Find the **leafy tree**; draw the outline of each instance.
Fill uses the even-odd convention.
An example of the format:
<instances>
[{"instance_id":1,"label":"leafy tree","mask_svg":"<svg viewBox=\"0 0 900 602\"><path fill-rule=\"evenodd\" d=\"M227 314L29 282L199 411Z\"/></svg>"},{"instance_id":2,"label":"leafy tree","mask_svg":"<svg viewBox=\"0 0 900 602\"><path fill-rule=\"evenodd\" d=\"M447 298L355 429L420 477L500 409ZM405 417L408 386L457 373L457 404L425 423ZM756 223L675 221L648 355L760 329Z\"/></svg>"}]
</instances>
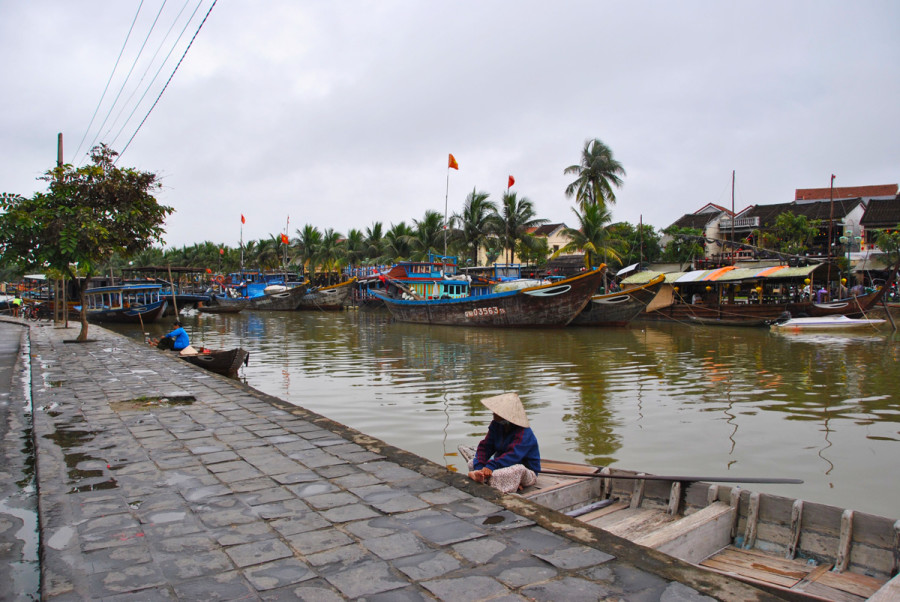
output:
<instances>
[{"instance_id":1,"label":"leafy tree","mask_svg":"<svg viewBox=\"0 0 900 602\"><path fill-rule=\"evenodd\" d=\"M705 247L701 242L703 233L701 229L671 226L662 231L664 234L672 238L665 247L662 254L662 260L666 262L678 263L682 265L690 263L694 257L703 256L705 252Z\"/></svg>"},{"instance_id":2,"label":"leafy tree","mask_svg":"<svg viewBox=\"0 0 900 602\"><path fill-rule=\"evenodd\" d=\"M758 230L754 231L755 238L759 241L762 247L789 254L799 255L808 251L811 244L818 232L822 224L821 220L810 220L804 215L796 215L789 211L780 214L776 217L775 222L769 230L762 232Z\"/></svg>"},{"instance_id":3,"label":"leafy tree","mask_svg":"<svg viewBox=\"0 0 900 602\"><path fill-rule=\"evenodd\" d=\"M444 242L443 217L440 213L429 209L422 220L413 220L414 230L412 235L409 240L413 258L420 260L426 260L429 253L441 254Z\"/></svg>"},{"instance_id":4,"label":"leafy tree","mask_svg":"<svg viewBox=\"0 0 900 602\"><path fill-rule=\"evenodd\" d=\"M881 231L876 238L876 246L885 254L881 261L887 266L897 266L900 262L900 223L893 231Z\"/></svg>"},{"instance_id":5,"label":"leafy tree","mask_svg":"<svg viewBox=\"0 0 900 602\"><path fill-rule=\"evenodd\" d=\"M619 162L614 159L613 151L599 139L585 141L580 164L570 166L564 169L564 174L578 176L575 180L566 187L565 193L568 198L574 197L582 209L588 205L599 204L614 204L616 200L614 189L622 186L623 178L626 174L625 170Z\"/></svg>"},{"instance_id":6,"label":"leafy tree","mask_svg":"<svg viewBox=\"0 0 900 602\"><path fill-rule=\"evenodd\" d=\"M489 200L489 194L484 192L476 192L474 187L472 192L467 196L461 213L453 216L450 221L458 231L460 239L460 245L471 260L472 265L477 265L479 249L485 246L489 238L496 230L498 225L495 218L497 211L496 204Z\"/></svg>"},{"instance_id":7,"label":"leafy tree","mask_svg":"<svg viewBox=\"0 0 900 602\"><path fill-rule=\"evenodd\" d=\"M350 265L357 266L363 264L367 256L366 253L365 236L361 230L353 228L349 232L344 242L345 252L345 258Z\"/></svg>"},{"instance_id":8,"label":"leafy tree","mask_svg":"<svg viewBox=\"0 0 900 602\"><path fill-rule=\"evenodd\" d=\"M364 243L365 247L365 257L373 263L379 262L383 254L384 236L382 222L376 222L370 227L366 228Z\"/></svg>"},{"instance_id":9,"label":"leafy tree","mask_svg":"<svg viewBox=\"0 0 900 602\"><path fill-rule=\"evenodd\" d=\"M502 248L507 250L507 263L511 263L517 243L528 236L528 229L545 224L549 220L537 218L532 202L524 196L520 200L515 192L508 192L503 195L500 212L494 214L493 219L496 225L496 231Z\"/></svg>"},{"instance_id":10,"label":"leafy tree","mask_svg":"<svg viewBox=\"0 0 900 602\"><path fill-rule=\"evenodd\" d=\"M388 262L403 260L410 258L412 253L411 242L414 232L410 226L402 221L398 224L393 224L384 237L384 259Z\"/></svg>"},{"instance_id":11,"label":"leafy tree","mask_svg":"<svg viewBox=\"0 0 900 602\"><path fill-rule=\"evenodd\" d=\"M322 233L314 226L310 224L306 224L302 229L297 231L298 236L296 250L297 255L308 274L314 274L316 266L316 259L319 253L322 242Z\"/></svg>"},{"instance_id":12,"label":"leafy tree","mask_svg":"<svg viewBox=\"0 0 900 602\"><path fill-rule=\"evenodd\" d=\"M48 191L36 193L30 198L8 193L0 194L0 262L27 268L52 269L73 279L78 275L89 278L103 262L117 253L127 258L149 247L153 241L162 241L164 220L174 209L159 204L152 193L162 187L156 174L131 168L117 168L114 163L119 153L102 144L91 150L91 164L77 169L68 164L51 169L40 178L48 183ZM86 341L88 328L82 287L82 328L77 340Z\"/></svg>"},{"instance_id":13,"label":"leafy tree","mask_svg":"<svg viewBox=\"0 0 900 602\"><path fill-rule=\"evenodd\" d=\"M316 263L321 266L326 272L339 270L345 258L346 254L344 246L340 243L343 235L329 227L323 232L320 246L316 254Z\"/></svg>"},{"instance_id":14,"label":"leafy tree","mask_svg":"<svg viewBox=\"0 0 900 602\"><path fill-rule=\"evenodd\" d=\"M646 224L640 224L639 228L627 222L620 222L609 226L611 238L624 242L621 259L622 266L642 262L654 262L659 260L662 254L660 242L660 234L656 232L653 226Z\"/></svg>"},{"instance_id":15,"label":"leafy tree","mask_svg":"<svg viewBox=\"0 0 900 602\"><path fill-rule=\"evenodd\" d=\"M621 264L621 255L624 244L619 240L613 238L608 227L611 221L611 212L605 205L599 204L585 205L580 212L573 208L579 222L579 228L567 228L564 233L572 240L553 255L580 250L584 252L585 267L589 269L597 267L602 263L613 264Z\"/></svg>"},{"instance_id":16,"label":"leafy tree","mask_svg":"<svg viewBox=\"0 0 900 602\"><path fill-rule=\"evenodd\" d=\"M516 247L516 254L520 259L524 263L541 267L545 265L550 255L549 243L546 237L528 236L519 242Z\"/></svg>"}]
</instances>

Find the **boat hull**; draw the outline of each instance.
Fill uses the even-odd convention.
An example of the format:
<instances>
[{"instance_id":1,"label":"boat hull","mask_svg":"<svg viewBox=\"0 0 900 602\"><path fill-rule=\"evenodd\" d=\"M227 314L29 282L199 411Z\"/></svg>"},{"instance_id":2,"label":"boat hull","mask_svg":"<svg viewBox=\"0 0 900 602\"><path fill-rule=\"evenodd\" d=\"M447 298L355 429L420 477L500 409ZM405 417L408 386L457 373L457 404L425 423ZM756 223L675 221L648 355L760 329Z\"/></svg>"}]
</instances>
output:
<instances>
[{"instance_id":1,"label":"boat hull","mask_svg":"<svg viewBox=\"0 0 900 602\"><path fill-rule=\"evenodd\" d=\"M87 315L87 320L92 323L110 323L149 324L155 322L163 316L168 305L166 300L159 300L161 301L143 305L126 308L103 310L88 310Z\"/></svg>"},{"instance_id":2,"label":"boat hull","mask_svg":"<svg viewBox=\"0 0 900 602\"><path fill-rule=\"evenodd\" d=\"M338 311L343 309L350 301L356 279L355 278L348 281L335 285L318 289L302 296L296 308L298 310L309 310Z\"/></svg>"},{"instance_id":3,"label":"boat hull","mask_svg":"<svg viewBox=\"0 0 900 602\"><path fill-rule=\"evenodd\" d=\"M666 277L661 275L644 285L613 293L592 296L590 303L573 319L570 325L577 326L625 326L642 313L657 295Z\"/></svg>"},{"instance_id":4,"label":"boat hull","mask_svg":"<svg viewBox=\"0 0 900 602\"><path fill-rule=\"evenodd\" d=\"M247 365L249 358L249 353L240 347L228 350L205 350L195 355L180 355L180 357L189 363L203 368L212 372L231 377L236 376L238 371L242 365Z\"/></svg>"},{"instance_id":5,"label":"boat hull","mask_svg":"<svg viewBox=\"0 0 900 602\"><path fill-rule=\"evenodd\" d=\"M595 270L553 284L488 295L455 299L406 300L379 295L395 319L405 322L441 325L491 327L564 327L586 306L602 278L603 270Z\"/></svg>"},{"instance_id":6,"label":"boat hull","mask_svg":"<svg viewBox=\"0 0 900 602\"><path fill-rule=\"evenodd\" d=\"M306 287L299 286L282 291L241 300L247 303L246 309L257 311L294 311L297 307L301 298L306 292ZM228 300L223 303L230 303L234 300ZM216 300L223 301L221 298Z\"/></svg>"}]
</instances>

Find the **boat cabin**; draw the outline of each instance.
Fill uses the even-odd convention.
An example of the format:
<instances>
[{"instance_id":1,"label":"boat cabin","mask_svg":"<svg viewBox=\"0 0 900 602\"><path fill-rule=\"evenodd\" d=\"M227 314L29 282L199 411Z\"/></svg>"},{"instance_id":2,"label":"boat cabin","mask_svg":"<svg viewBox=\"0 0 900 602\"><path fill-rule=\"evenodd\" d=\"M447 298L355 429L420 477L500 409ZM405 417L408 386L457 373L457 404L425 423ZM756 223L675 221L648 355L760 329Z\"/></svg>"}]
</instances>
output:
<instances>
[{"instance_id":1,"label":"boat cabin","mask_svg":"<svg viewBox=\"0 0 900 602\"><path fill-rule=\"evenodd\" d=\"M93 288L85 291L85 302L88 311L127 309L133 306L141 306L159 303L162 286L158 284L129 284L131 285L112 286Z\"/></svg>"}]
</instances>

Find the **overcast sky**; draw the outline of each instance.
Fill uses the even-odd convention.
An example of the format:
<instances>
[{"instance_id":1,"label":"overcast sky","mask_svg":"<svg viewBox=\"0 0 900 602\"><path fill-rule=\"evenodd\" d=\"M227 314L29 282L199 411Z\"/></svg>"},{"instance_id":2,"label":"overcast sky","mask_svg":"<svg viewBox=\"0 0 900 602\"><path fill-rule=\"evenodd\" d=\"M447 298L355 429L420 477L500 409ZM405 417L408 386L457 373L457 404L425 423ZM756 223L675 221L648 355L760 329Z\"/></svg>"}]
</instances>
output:
<instances>
[{"instance_id":1,"label":"overcast sky","mask_svg":"<svg viewBox=\"0 0 900 602\"><path fill-rule=\"evenodd\" d=\"M57 133L63 133L65 162L83 165L90 143L104 141L123 154L118 165L159 173L164 186L157 199L176 210L167 222L166 247L210 241L237 246L243 225L244 241L281 233L290 215L290 235L307 223L341 232L423 218L426 209L444 213L449 152L457 158L460 170L449 172L449 213L458 212L473 187L499 201L510 174L516 178L513 190L533 201L540 218L575 225L563 168L579 162L584 141L600 137L628 172L613 210L614 220L663 227L711 202L730 208L732 170L736 171L735 208L791 201L796 188L828 187L832 172L839 187L900 182L900 3L895 0L706 2L392 1L224 0L216 4L154 110L126 148L211 5L213 0L144 0L90 1L0 0L0 126L4 150L0 168L0 191L29 195L46 187L36 178L55 164ZM113 68L134 20L135 25L115 72Z\"/></svg>"}]
</instances>

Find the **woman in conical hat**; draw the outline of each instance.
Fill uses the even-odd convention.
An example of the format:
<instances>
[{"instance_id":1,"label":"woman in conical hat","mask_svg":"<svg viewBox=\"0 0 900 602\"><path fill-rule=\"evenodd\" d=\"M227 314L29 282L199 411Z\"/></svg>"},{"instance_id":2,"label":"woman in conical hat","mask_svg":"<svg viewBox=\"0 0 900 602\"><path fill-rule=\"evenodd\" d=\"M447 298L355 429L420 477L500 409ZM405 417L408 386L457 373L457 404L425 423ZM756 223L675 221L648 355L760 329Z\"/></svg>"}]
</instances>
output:
<instances>
[{"instance_id":1,"label":"woman in conical hat","mask_svg":"<svg viewBox=\"0 0 900 602\"><path fill-rule=\"evenodd\" d=\"M487 483L505 493L514 492L523 487L533 485L540 470L540 454L537 440L531 428L521 400L516 393L510 392L480 400L482 404L493 412L493 419L489 426L486 436L478 445L474 457L468 462L469 468L468 476L475 481Z\"/></svg>"}]
</instances>

